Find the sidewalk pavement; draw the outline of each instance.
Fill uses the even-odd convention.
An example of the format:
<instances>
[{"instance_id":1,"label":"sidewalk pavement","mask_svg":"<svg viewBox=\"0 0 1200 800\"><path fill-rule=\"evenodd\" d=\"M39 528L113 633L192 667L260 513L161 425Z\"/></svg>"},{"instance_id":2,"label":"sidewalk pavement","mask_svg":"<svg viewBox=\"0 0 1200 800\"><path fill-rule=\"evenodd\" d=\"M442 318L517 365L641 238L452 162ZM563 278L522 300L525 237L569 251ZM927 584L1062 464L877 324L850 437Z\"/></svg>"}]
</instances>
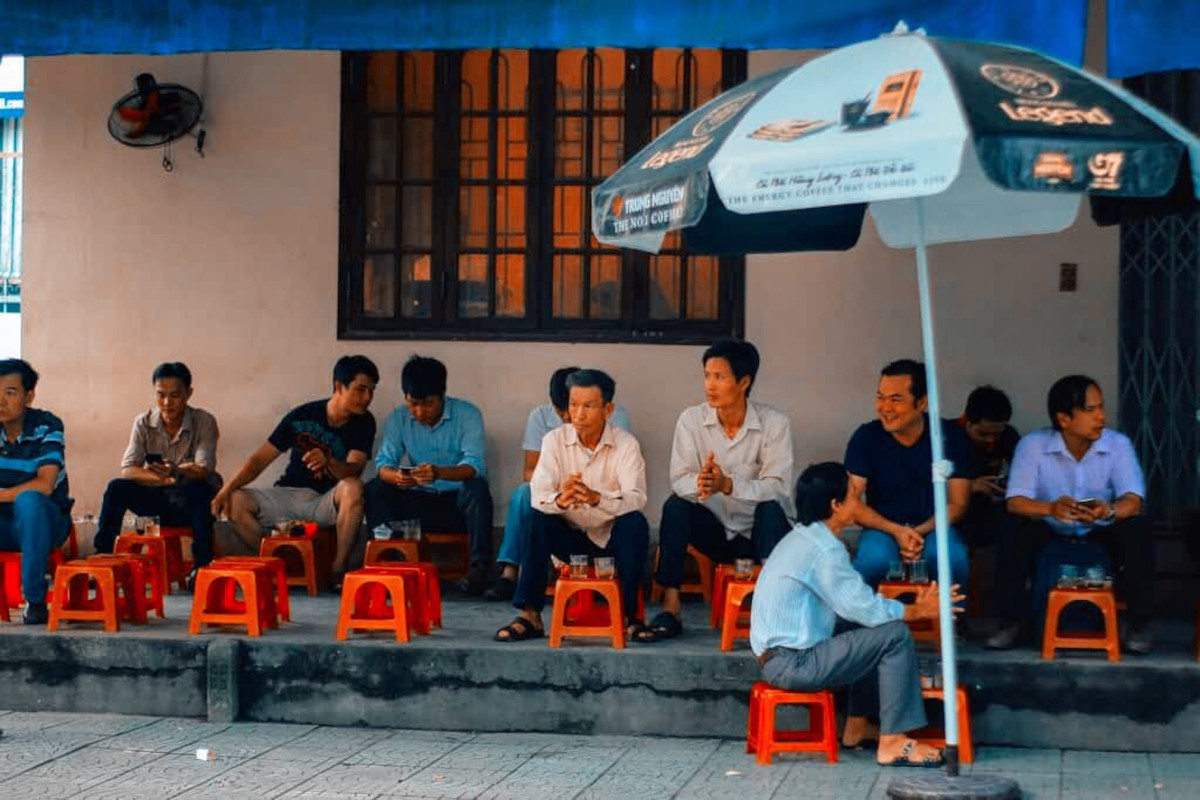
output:
<instances>
[{"instance_id":1,"label":"sidewalk pavement","mask_svg":"<svg viewBox=\"0 0 1200 800\"><path fill-rule=\"evenodd\" d=\"M824 798L884 800L889 779L910 771L878 768L869 752L842 750L838 765L826 764L821 756L782 756L771 767L760 767L744 751L744 742L731 740L501 733L481 734L243 722L226 725L187 719L91 714L0 711L0 796L8 800L183 798L508 798L515 800L616 798ZM1120 753L983 747L967 771L1000 773L1018 780L1028 797L1062 799L1181 800L1200 797L1200 754ZM199 747L215 752L215 761L197 760Z\"/></svg>"}]
</instances>

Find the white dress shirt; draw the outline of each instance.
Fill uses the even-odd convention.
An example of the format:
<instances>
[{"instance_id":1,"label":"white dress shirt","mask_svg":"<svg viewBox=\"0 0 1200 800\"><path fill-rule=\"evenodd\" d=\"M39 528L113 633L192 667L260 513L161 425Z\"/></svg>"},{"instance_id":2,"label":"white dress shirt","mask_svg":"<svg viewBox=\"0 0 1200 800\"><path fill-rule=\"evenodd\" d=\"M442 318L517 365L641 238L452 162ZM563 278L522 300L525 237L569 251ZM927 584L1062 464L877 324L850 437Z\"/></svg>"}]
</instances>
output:
<instances>
[{"instance_id":1,"label":"white dress shirt","mask_svg":"<svg viewBox=\"0 0 1200 800\"><path fill-rule=\"evenodd\" d=\"M539 460L531 479L531 502L534 509L547 514L563 515L572 526L583 530L598 547L607 547L614 520L622 515L643 509L647 501L645 465L637 439L624 430L607 423L595 450L590 451L582 445L573 425L564 425L546 434L542 440ZM561 485L571 473L580 473L584 484L601 495L598 505L561 509L555 501Z\"/></svg>"},{"instance_id":2,"label":"white dress shirt","mask_svg":"<svg viewBox=\"0 0 1200 800\"><path fill-rule=\"evenodd\" d=\"M709 452L713 452L715 462L732 481L731 494L716 493L702 503L722 522L729 540L739 535L749 537L752 531L756 506L762 502L778 501L787 515L792 518L793 445L788 416L770 406L747 400L746 417L734 438L727 436L718 418L717 410L706 403L685 409L678 418L674 436L670 466L673 493L686 500L698 503L697 480Z\"/></svg>"}]
</instances>

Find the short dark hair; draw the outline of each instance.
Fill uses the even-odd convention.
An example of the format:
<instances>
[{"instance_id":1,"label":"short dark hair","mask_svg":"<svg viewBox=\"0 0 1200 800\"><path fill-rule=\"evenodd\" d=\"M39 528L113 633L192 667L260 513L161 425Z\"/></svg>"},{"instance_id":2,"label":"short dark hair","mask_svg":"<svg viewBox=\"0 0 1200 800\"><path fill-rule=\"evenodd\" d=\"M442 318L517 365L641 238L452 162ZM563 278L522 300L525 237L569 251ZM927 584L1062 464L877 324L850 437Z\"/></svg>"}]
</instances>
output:
<instances>
[{"instance_id":1,"label":"short dark hair","mask_svg":"<svg viewBox=\"0 0 1200 800\"><path fill-rule=\"evenodd\" d=\"M1099 389L1099 384L1093 379L1087 376L1075 374L1062 377L1055 382L1049 391L1047 401L1047 409L1051 424L1056 429L1061 429L1056 417L1059 412L1071 416L1076 408L1083 408L1086 404L1087 389L1094 385Z\"/></svg>"},{"instance_id":2,"label":"short dark hair","mask_svg":"<svg viewBox=\"0 0 1200 800\"><path fill-rule=\"evenodd\" d=\"M836 462L824 462L809 465L800 476L795 486L795 501L798 521L805 526L826 519L832 515L832 501L844 501L848 491L849 481L847 472L843 464Z\"/></svg>"},{"instance_id":3,"label":"short dark hair","mask_svg":"<svg viewBox=\"0 0 1200 800\"><path fill-rule=\"evenodd\" d=\"M417 399L423 399L446 395L447 371L443 363L435 358L413 355L406 361L401 374L401 385L404 395Z\"/></svg>"},{"instance_id":4,"label":"short dark hair","mask_svg":"<svg viewBox=\"0 0 1200 800\"><path fill-rule=\"evenodd\" d=\"M977 423L983 420L1006 423L1010 421L1012 416L1012 406L1008 396L1001 390L989 384L975 388L969 395L966 404L965 415L970 423Z\"/></svg>"},{"instance_id":5,"label":"short dark hair","mask_svg":"<svg viewBox=\"0 0 1200 800\"><path fill-rule=\"evenodd\" d=\"M29 363L21 359L12 358L0 360L0 377L15 374L20 376L25 392L31 391L36 388L39 376Z\"/></svg>"},{"instance_id":6,"label":"short dark hair","mask_svg":"<svg viewBox=\"0 0 1200 800\"><path fill-rule=\"evenodd\" d=\"M335 384L339 383L348 387L359 374L367 376L372 382L378 384L379 380L379 372L374 362L364 355L342 356L336 363L333 370L333 379Z\"/></svg>"},{"instance_id":7,"label":"short dark hair","mask_svg":"<svg viewBox=\"0 0 1200 800\"><path fill-rule=\"evenodd\" d=\"M750 376L750 384L746 391L748 397L752 388L760 365L760 357L756 347L750 342L728 339L723 339L713 343L702 355L702 365L706 365L708 360L715 358L723 358L729 363L735 379L739 381L746 376Z\"/></svg>"},{"instance_id":8,"label":"short dark hair","mask_svg":"<svg viewBox=\"0 0 1200 800\"><path fill-rule=\"evenodd\" d=\"M161 380L176 379L182 383L185 389L190 389L192 384L192 375L188 367L182 362L164 362L157 365L152 373L152 384L156 383Z\"/></svg>"},{"instance_id":9,"label":"short dark hair","mask_svg":"<svg viewBox=\"0 0 1200 800\"><path fill-rule=\"evenodd\" d=\"M909 376L911 381L911 393L916 403L927 395L927 385L925 365L921 362L911 359L900 359L887 364L881 371L881 377Z\"/></svg>"},{"instance_id":10,"label":"short dark hair","mask_svg":"<svg viewBox=\"0 0 1200 800\"><path fill-rule=\"evenodd\" d=\"M577 387L582 388L588 388L595 387L599 388L605 403L611 403L615 395L616 384L613 378L603 371L596 369L578 369L568 375L566 379L566 385L568 389Z\"/></svg>"},{"instance_id":11,"label":"short dark hair","mask_svg":"<svg viewBox=\"0 0 1200 800\"><path fill-rule=\"evenodd\" d=\"M577 366L569 366L556 369L549 380L549 396L553 407L561 412L567 410L569 398L569 390L567 384L567 378L573 373L581 369Z\"/></svg>"}]
</instances>

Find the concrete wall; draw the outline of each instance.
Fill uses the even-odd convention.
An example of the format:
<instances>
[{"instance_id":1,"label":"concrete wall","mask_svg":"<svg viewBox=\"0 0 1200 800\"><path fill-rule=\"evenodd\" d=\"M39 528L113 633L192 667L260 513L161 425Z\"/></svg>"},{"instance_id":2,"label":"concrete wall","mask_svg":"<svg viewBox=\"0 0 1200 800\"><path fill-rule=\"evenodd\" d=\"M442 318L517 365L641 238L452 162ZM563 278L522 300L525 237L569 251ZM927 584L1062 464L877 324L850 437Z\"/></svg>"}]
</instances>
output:
<instances>
[{"instance_id":1,"label":"concrete wall","mask_svg":"<svg viewBox=\"0 0 1200 800\"><path fill-rule=\"evenodd\" d=\"M195 403L216 413L221 424L220 468L230 475L289 407L327 392L332 362L343 353L362 351L380 363L384 378L373 409L381 420L399 400L398 367L411 351L442 358L450 370L450 391L480 404L488 425L489 469L500 523L508 493L520 477L520 437L528 408L544 400L547 373L566 362L608 368L618 380L618 398L630 411L648 461L652 520L666 497L670 436L678 410L701 399L698 346L341 341L336 338L339 58L336 53L267 52L210 55L169 57L81 56L31 59L27 68L24 352L45 377L38 400L67 421L69 467L78 511L96 511L104 484L116 471L133 416L150 403L149 371L159 360L185 360L196 375ZM936 248L931 255L945 402L956 413L972 385L989 380L1011 391L1022 430L1043 424L1044 391L1055 377L1071 369L1092 372L1116 399L1117 232L1097 229L1087 219L1061 235ZM747 266L746 333L762 350L764 365L754 397L786 409L793 419L798 463L839 457L855 424L870 417L877 370L887 359L920 353L916 284L912 252L886 250L870 228L850 253L751 257ZM142 70L204 90L208 107L208 156L201 161L184 142L175 149L176 171L168 176L159 166L161 151L140 152L113 143L104 128L110 105ZM1079 263L1079 292L1057 292L1058 263ZM795 53L752 53L751 74L794 60Z\"/></svg>"}]
</instances>

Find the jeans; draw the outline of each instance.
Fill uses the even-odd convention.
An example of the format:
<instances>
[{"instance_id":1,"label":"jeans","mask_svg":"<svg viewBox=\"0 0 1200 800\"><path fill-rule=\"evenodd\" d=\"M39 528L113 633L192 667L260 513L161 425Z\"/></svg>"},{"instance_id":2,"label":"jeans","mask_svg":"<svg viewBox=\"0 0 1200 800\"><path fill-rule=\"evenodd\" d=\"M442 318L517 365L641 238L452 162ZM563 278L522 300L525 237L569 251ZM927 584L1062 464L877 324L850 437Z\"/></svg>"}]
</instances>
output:
<instances>
[{"instance_id":1,"label":"jeans","mask_svg":"<svg viewBox=\"0 0 1200 800\"><path fill-rule=\"evenodd\" d=\"M530 484L526 481L514 489L510 498L503 537L497 561L502 564L520 565L528 546L533 513Z\"/></svg>"},{"instance_id":2,"label":"jeans","mask_svg":"<svg viewBox=\"0 0 1200 800\"><path fill-rule=\"evenodd\" d=\"M193 533L193 552L196 567L206 566L212 559L213 518L211 512L211 502L217 491L210 482L194 481L175 486L160 487L146 486L129 479L116 479L109 482L103 498L94 545L97 553L111 553L127 509L139 515L159 516L162 524L168 526L189 526Z\"/></svg>"},{"instance_id":3,"label":"jeans","mask_svg":"<svg viewBox=\"0 0 1200 800\"><path fill-rule=\"evenodd\" d=\"M12 503L0 504L0 550L22 552L21 569L22 591L29 603L45 602L47 588L46 571L51 550L61 546L67 537L70 523L69 515L45 495L33 490L27 490L20 493Z\"/></svg>"},{"instance_id":4,"label":"jeans","mask_svg":"<svg viewBox=\"0 0 1200 800\"><path fill-rule=\"evenodd\" d=\"M492 559L492 500L487 482L481 478L472 478L463 482L459 491L439 492L422 489L406 489L387 484L376 478L366 484L365 491L366 519L368 528L372 530L378 525L397 520L419 518L424 532L454 532L465 531L468 535L470 564L490 564Z\"/></svg>"},{"instance_id":5,"label":"jeans","mask_svg":"<svg viewBox=\"0 0 1200 800\"><path fill-rule=\"evenodd\" d=\"M874 587L886 577L891 562L901 560L898 543L891 535L875 529L864 529L852 564L868 585ZM956 528L951 526L949 530L949 550L952 581L965 589L968 585L970 568L967 549ZM937 561L935 533L931 532L926 538L922 558L928 562L930 580L937 580Z\"/></svg>"},{"instance_id":6,"label":"jeans","mask_svg":"<svg viewBox=\"0 0 1200 800\"><path fill-rule=\"evenodd\" d=\"M780 504L774 501L761 503L756 506L753 528L749 538L738 535L729 540L723 525L713 512L703 505L672 495L664 505L659 532L660 558L655 580L666 588L678 588L683 581L686 550L689 544L718 563L729 563L739 558L753 558L761 563L765 561L778 543L790 531L791 527Z\"/></svg>"},{"instance_id":7,"label":"jeans","mask_svg":"<svg viewBox=\"0 0 1200 800\"><path fill-rule=\"evenodd\" d=\"M642 583L642 575L649 542L649 525L641 512L631 512L616 518L607 545L602 548L593 543L585 532L569 525L563 516L546 514L533 510L531 532L512 604L519 610L530 608L541 613L546 601L545 592L551 554L564 561L569 561L571 555L612 556L620 585L626 618L631 620L636 615L638 590Z\"/></svg>"}]
</instances>

